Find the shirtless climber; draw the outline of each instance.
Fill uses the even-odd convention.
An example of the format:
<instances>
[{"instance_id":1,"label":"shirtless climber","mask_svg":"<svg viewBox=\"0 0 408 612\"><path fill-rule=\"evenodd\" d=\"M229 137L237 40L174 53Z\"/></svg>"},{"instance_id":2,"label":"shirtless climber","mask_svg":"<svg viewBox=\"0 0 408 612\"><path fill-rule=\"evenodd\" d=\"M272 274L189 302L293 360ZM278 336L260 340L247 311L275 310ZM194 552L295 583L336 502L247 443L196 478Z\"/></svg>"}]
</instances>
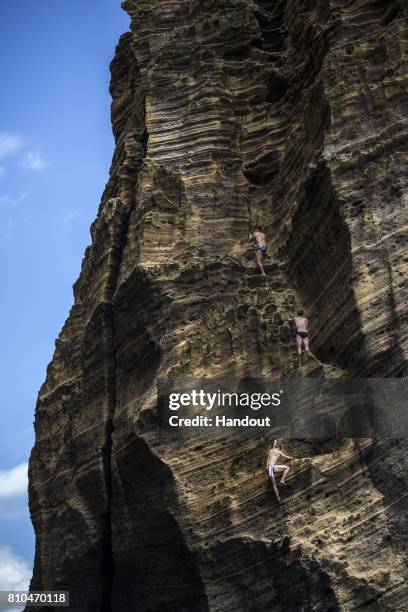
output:
<instances>
[{"instance_id":1,"label":"shirtless climber","mask_svg":"<svg viewBox=\"0 0 408 612\"><path fill-rule=\"evenodd\" d=\"M287 455L281 450L281 446L275 440L273 444L269 448L267 452L266 459L266 469L268 470L268 474L271 479L272 485L276 496L279 502L280 498L276 484L275 475L279 472L283 472L280 482L280 484L284 485L286 484L285 480L290 468L286 465L277 463L281 456L287 459L292 459L293 457Z\"/></svg>"},{"instance_id":2,"label":"shirtless climber","mask_svg":"<svg viewBox=\"0 0 408 612\"><path fill-rule=\"evenodd\" d=\"M296 336L296 341L299 360L301 359L302 351L302 347L304 347L306 352L310 355L309 346L308 320L304 315L304 310L298 310L296 315L291 318L292 321L294 321L297 331Z\"/></svg>"},{"instance_id":3,"label":"shirtless climber","mask_svg":"<svg viewBox=\"0 0 408 612\"><path fill-rule=\"evenodd\" d=\"M261 271L262 275L266 276L263 266L262 261L262 257L266 254L267 250L266 241L266 237L261 226L256 225L253 233L249 235L249 240L254 240L256 244L255 251L255 256L256 262Z\"/></svg>"}]
</instances>

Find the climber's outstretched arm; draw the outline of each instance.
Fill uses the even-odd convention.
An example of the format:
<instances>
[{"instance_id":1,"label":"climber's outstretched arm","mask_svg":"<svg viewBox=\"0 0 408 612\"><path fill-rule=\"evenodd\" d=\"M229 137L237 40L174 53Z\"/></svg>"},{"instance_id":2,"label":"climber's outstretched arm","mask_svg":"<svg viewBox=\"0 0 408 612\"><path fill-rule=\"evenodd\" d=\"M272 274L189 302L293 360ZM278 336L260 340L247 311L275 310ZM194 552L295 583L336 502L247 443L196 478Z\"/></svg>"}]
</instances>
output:
<instances>
[{"instance_id":1,"label":"climber's outstretched arm","mask_svg":"<svg viewBox=\"0 0 408 612\"><path fill-rule=\"evenodd\" d=\"M281 456L282 456L287 459L293 459L293 456L289 456L284 453L281 450Z\"/></svg>"}]
</instances>

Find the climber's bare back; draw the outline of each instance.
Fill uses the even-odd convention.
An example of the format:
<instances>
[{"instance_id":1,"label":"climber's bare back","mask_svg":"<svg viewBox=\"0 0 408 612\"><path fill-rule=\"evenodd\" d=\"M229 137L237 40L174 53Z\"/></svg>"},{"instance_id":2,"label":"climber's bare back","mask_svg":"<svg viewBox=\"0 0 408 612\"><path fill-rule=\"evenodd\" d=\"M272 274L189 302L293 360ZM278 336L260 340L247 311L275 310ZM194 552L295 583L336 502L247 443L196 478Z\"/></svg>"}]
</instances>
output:
<instances>
[{"instance_id":1,"label":"climber's bare back","mask_svg":"<svg viewBox=\"0 0 408 612\"><path fill-rule=\"evenodd\" d=\"M262 248L266 247L266 234L258 230L253 231L253 238L255 239L257 246L258 247Z\"/></svg>"},{"instance_id":2,"label":"climber's bare back","mask_svg":"<svg viewBox=\"0 0 408 612\"><path fill-rule=\"evenodd\" d=\"M307 332L308 330L308 320L306 317L297 315L293 317L297 331L300 332Z\"/></svg>"}]
</instances>

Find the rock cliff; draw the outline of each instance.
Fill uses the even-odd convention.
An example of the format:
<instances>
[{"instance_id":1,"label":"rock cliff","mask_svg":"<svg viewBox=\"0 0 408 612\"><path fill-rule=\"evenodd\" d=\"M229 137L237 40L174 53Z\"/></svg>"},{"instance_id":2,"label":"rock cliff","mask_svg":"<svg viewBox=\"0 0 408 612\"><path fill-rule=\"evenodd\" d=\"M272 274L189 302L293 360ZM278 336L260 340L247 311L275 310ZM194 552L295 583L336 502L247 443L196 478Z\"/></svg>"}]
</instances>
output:
<instances>
[{"instance_id":1,"label":"rock cliff","mask_svg":"<svg viewBox=\"0 0 408 612\"><path fill-rule=\"evenodd\" d=\"M398 377L406 375L407 317L407 8L402 0L126 0L124 7L132 17L132 30L121 37L111 68L112 122L116 145L109 177L74 290L74 304L59 337L36 407L36 439L29 465L30 510L37 537L32 589L70 590L73 611L267 611L402 610L408 609L406 447L404 441L343 440L329 449L289 439L287 448L298 456L281 505L277 505L262 467L265 440L183 442L156 435L156 384L158 378L269 378L290 374L300 376ZM296 304L304 306L311 319L313 356L299 372L296 365L293 331L287 321ZM250 227L258 221L266 227L270 251L265 282L257 273L247 239Z\"/></svg>"}]
</instances>

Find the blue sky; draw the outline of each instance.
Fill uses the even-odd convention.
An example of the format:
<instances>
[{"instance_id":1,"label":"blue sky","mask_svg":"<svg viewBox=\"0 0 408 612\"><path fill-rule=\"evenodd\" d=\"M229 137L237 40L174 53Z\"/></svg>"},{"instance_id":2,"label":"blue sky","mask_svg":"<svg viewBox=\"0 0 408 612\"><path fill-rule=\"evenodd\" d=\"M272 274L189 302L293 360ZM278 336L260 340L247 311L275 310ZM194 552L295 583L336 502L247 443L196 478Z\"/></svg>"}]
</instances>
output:
<instances>
[{"instance_id":1,"label":"blue sky","mask_svg":"<svg viewBox=\"0 0 408 612\"><path fill-rule=\"evenodd\" d=\"M118 0L0 0L0 52L2 60L2 94L0 104L0 213L1 316L0 320L2 397L0 439L0 566L9 570L7 579L0 567L0 588L11 588L10 575L15 576L15 585L23 584L32 568L34 538L27 507L25 466L33 443L33 421L36 398L54 349L54 344L72 303L72 285L78 276L84 249L90 241L89 227L95 215L108 174L113 150L113 141L110 125L109 68L119 36L129 28L129 18L121 8Z\"/></svg>"}]
</instances>

